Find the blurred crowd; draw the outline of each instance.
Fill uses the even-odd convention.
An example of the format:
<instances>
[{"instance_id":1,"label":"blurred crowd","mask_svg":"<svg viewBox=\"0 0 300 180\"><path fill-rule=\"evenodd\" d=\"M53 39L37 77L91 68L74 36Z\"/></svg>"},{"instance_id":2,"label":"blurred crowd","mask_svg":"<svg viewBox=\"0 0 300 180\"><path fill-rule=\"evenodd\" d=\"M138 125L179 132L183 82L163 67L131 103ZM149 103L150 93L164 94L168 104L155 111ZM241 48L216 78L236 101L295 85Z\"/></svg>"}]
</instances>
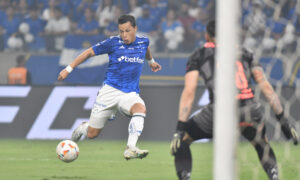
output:
<instances>
[{"instance_id":1,"label":"blurred crowd","mask_svg":"<svg viewBox=\"0 0 300 180\"><path fill-rule=\"evenodd\" d=\"M297 3L297 0L251 0L243 0L242 7L243 11L242 16L243 41L244 45L253 49L260 49L267 53L269 52L273 53L277 51L281 53L290 53L295 52L298 42L298 37L300 37L300 3Z\"/></svg>"},{"instance_id":2,"label":"blurred crowd","mask_svg":"<svg viewBox=\"0 0 300 180\"><path fill-rule=\"evenodd\" d=\"M136 17L138 28L138 33L149 37L153 51L160 52L191 52L194 48L203 44L205 40L205 26L208 20L215 18L215 0L180 0L176 1L172 0L0 0L0 51L14 51L19 50L24 51L59 52L63 49L65 37L69 34L77 36L95 36L100 34L107 37L118 34L118 27L117 20L120 15L127 13ZM241 22L243 31L242 36L245 45L254 48L261 44L266 50L271 51L279 47L289 47L289 50L295 49L297 42L295 41L300 32L300 9L295 0L242 0L241 4L242 8L242 15Z\"/></svg>"},{"instance_id":3,"label":"blurred crowd","mask_svg":"<svg viewBox=\"0 0 300 180\"><path fill-rule=\"evenodd\" d=\"M107 36L118 35L118 30L117 19L122 14L128 13L136 17L139 34L146 34L150 39L151 45L154 51L190 51L197 44L204 39L205 24L209 17L214 16L214 9L215 5L213 0L183 0L179 1L165 0L0 0L0 51L20 50L39 51L51 51L58 52L62 50L65 37L69 34L81 36L92 36L100 34Z\"/></svg>"}]
</instances>

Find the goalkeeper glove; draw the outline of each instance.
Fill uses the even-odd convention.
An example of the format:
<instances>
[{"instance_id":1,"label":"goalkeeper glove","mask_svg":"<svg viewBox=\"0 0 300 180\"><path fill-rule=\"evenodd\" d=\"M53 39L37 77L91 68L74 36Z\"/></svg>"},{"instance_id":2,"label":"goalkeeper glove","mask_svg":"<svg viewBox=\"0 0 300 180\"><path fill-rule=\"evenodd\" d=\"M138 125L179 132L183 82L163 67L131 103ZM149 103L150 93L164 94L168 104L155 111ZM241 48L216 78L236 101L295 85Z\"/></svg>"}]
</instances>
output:
<instances>
[{"instance_id":1,"label":"goalkeeper glove","mask_svg":"<svg viewBox=\"0 0 300 180\"><path fill-rule=\"evenodd\" d=\"M287 139L292 139L295 146L296 145L298 144L298 133L297 133L295 128L294 125L293 125L288 121L289 120L285 118L284 113L285 112L283 112L278 115L276 115L277 120L279 121L281 125L281 129L283 133Z\"/></svg>"},{"instance_id":2,"label":"goalkeeper glove","mask_svg":"<svg viewBox=\"0 0 300 180\"><path fill-rule=\"evenodd\" d=\"M173 136L173 138L171 142L171 154L174 155L178 152L178 150L182 144L183 138L185 133L186 127L187 122L186 124L186 122L178 121L176 131Z\"/></svg>"}]
</instances>

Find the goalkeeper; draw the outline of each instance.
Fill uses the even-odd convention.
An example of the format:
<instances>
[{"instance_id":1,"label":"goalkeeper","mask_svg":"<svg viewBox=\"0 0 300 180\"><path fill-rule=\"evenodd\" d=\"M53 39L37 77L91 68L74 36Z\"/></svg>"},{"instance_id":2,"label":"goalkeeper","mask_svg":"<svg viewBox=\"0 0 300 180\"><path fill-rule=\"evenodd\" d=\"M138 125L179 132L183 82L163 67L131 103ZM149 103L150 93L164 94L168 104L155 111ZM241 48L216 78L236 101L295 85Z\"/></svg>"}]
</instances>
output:
<instances>
[{"instance_id":1,"label":"goalkeeper","mask_svg":"<svg viewBox=\"0 0 300 180\"><path fill-rule=\"evenodd\" d=\"M181 95L177 127L171 143L171 152L175 157L175 163L177 174L180 180L189 180L191 175L192 163L191 151L189 146L193 141L205 138L212 138L213 128L214 90L214 69L215 65L214 61L215 55L215 21L211 21L207 24L206 35L206 42L204 47L197 49L189 58L186 69L185 81L185 85ZM236 78L236 84L238 91L237 97L239 108L239 124L241 133L254 147L257 153L262 166L267 174L270 180L278 180L278 169L275 154L266 137L266 130L265 121L261 105L254 100L254 95L252 89L248 86L251 78L256 82L272 107L278 121L280 122L282 130L287 139L292 139L296 146L298 142L298 136L293 125L291 125L284 115L284 110L277 95L268 81L265 76L262 67L253 62L253 54L245 49L241 49L241 60L236 62L237 67ZM188 119L194 99L199 75L204 79L206 87L209 89L209 97L211 103L204 107L201 111Z\"/></svg>"}]
</instances>

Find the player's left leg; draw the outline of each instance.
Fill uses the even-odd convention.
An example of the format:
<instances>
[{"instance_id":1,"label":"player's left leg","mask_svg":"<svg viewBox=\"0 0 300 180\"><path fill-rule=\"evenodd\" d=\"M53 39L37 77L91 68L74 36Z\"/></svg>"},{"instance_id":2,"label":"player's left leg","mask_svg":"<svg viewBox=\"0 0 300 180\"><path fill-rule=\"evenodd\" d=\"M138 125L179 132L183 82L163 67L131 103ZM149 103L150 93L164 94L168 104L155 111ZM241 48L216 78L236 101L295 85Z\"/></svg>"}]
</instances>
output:
<instances>
[{"instance_id":1,"label":"player's left leg","mask_svg":"<svg viewBox=\"0 0 300 180\"><path fill-rule=\"evenodd\" d=\"M264 118L262 108L260 104L253 101L247 101L250 103L245 106L241 107L240 108L240 121L241 132L244 137L253 145L258 155L260 162L268 176L270 180L278 180L278 170L276 158L274 152L272 148L268 142L266 135L266 128L264 124Z\"/></svg>"},{"instance_id":2,"label":"player's left leg","mask_svg":"<svg viewBox=\"0 0 300 180\"><path fill-rule=\"evenodd\" d=\"M121 100L119 104L119 106L120 112L126 115L131 116L131 119L128 128L128 134L129 132L127 146L124 152L124 155L125 159L139 158L143 158L147 156L149 152L148 150L142 150L137 147L136 146L138 139L141 134L143 130L144 124L144 119L146 116L146 108L144 102L139 96L138 94L134 93L129 93L124 96Z\"/></svg>"},{"instance_id":3,"label":"player's left leg","mask_svg":"<svg viewBox=\"0 0 300 180\"><path fill-rule=\"evenodd\" d=\"M251 142L251 143L254 147L258 155L261 164L264 169L270 180L278 180L279 176L278 175L278 169L275 154L272 148L268 142L267 138L265 134L266 130L266 129L263 123L261 126L257 128L251 127L250 126L245 128L242 132L243 136Z\"/></svg>"},{"instance_id":4,"label":"player's left leg","mask_svg":"<svg viewBox=\"0 0 300 180\"><path fill-rule=\"evenodd\" d=\"M84 122L80 125L73 131L71 139L76 142L79 141L82 136L86 137L90 139L96 138L100 134L108 119L110 119L115 116L116 110L112 109L104 110L99 110L97 109L97 105L95 104L92 110L89 121L88 122Z\"/></svg>"}]
</instances>

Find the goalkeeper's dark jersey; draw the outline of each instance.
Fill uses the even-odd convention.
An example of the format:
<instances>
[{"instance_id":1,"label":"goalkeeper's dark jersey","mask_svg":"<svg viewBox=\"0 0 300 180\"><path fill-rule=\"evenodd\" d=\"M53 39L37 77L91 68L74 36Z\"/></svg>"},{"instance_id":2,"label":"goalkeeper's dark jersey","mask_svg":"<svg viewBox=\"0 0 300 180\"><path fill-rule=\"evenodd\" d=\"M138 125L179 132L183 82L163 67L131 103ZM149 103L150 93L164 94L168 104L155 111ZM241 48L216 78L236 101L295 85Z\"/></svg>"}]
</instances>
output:
<instances>
[{"instance_id":1,"label":"goalkeeper's dark jersey","mask_svg":"<svg viewBox=\"0 0 300 180\"><path fill-rule=\"evenodd\" d=\"M214 81L215 59L215 43L208 42L202 47L197 49L189 58L187 63L186 72L192 71L194 70L198 70L201 76L204 80L206 87L208 88L210 101L212 104L214 101ZM242 53L241 60L236 61L237 69L235 78L236 86L238 90L237 99L243 100L250 99L254 97L252 89L249 86L251 75L251 68L253 65L253 54L246 49L242 49Z\"/></svg>"}]
</instances>

